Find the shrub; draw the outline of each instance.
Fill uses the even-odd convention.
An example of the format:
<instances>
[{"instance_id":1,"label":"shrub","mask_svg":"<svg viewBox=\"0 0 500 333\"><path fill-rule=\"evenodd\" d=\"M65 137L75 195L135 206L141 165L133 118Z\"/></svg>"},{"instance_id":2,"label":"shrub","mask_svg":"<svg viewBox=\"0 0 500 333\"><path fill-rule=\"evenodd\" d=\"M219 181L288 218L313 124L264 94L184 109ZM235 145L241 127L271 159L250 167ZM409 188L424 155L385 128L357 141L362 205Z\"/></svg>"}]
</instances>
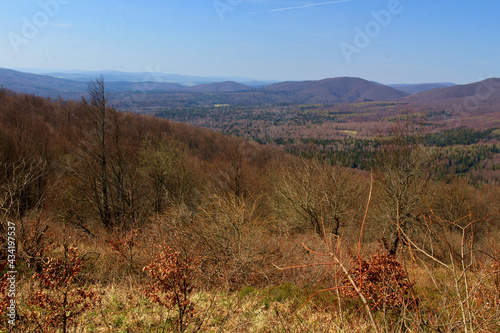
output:
<instances>
[{"instance_id":1,"label":"shrub","mask_svg":"<svg viewBox=\"0 0 500 333\"><path fill-rule=\"evenodd\" d=\"M178 313L177 319L173 321L180 332L184 332L188 325L189 319L193 317L195 311L194 304L189 298L192 292L197 286L200 262L199 258L192 255L175 250L169 247L164 247L161 252L152 263L142 269L148 272L153 280L147 288L145 292L153 301L169 309L176 309Z\"/></svg>"},{"instance_id":2,"label":"shrub","mask_svg":"<svg viewBox=\"0 0 500 333\"><path fill-rule=\"evenodd\" d=\"M141 229L136 229L120 233L116 232L117 236L108 239L107 241L114 253L118 254L118 260L122 263L127 261L128 268L131 273L133 271L135 262L134 257L136 253L134 251L137 244L137 240L140 230Z\"/></svg>"},{"instance_id":3,"label":"shrub","mask_svg":"<svg viewBox=\"0 0 500 333\"><path fill-rule=\"evenodd\" d=\"M83 288L80 276L84 264L83 259L79 257L76 247L69 247L65 245L62 258L58 258L48 257L42 265L42 271L39 273L34 273L32 277L35 283L35 291L28 302L30 309L28 316L30 322L35 323L37 329L44 331L53 331L54 328L59 328L65 333L70 325L76 323L77 318L82 315L85 311L100 303L101 298L96 291L90 291Z\"/></svg>"},{"instance_id":4,"label":"shrub","mask_svg":"<svg viewBox=\"0 0 500 333\"><path fill-rule=\"evenodd\" d=\"M359 289L372 309L388 308L395 309L409 304L411 289L414 283L409 280L407 272L392 254L386 253L377 253L368 260L358 259L353 260L353 267L348 271L352 278L356 282ZM350 298L356 299L360 296L356 291L347 277L342 280L343 287L341 290L342 296Z\"/></svg>"}]
</instances>

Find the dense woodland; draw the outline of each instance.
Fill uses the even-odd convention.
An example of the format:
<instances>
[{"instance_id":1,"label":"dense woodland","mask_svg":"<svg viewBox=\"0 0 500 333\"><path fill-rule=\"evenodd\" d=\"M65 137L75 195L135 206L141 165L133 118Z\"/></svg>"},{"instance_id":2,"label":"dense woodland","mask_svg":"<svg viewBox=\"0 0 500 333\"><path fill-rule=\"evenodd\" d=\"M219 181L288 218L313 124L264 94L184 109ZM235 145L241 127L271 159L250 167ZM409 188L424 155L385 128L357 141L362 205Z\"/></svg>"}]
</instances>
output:
<instances>
[{"instance_id":1,"label":"dense woodland","mask_svg":"<svg viewBox=\"0 0 500 333\"><path fill-rule=\"evenodd\" d=\"M455 118L452 111L441 110L413 111L408 105L391 102L367 102L363 103L330 105L319 104L311 105L281 104L273 104L250 106L234 106L226 105L210 107L147 107L134 110L138 112L153 114L159 117L185 122L217 131L229 135L239 136L263 144L274 144L293 154L309 157L314 156L335 165L364 170L371 170L376 166L378 150L392 134L392 129L405 122L412 122L415 127L407 135L414 141L434 152L433 167L438 178L449 181L457 177L467 177L476 185L500 181L500 148L500 130L488 127L489 123L487 119L477 128L464 127L471 122L466 119L449 121ZM454 126L457 122L460 126Z\"/></svg>"},{"instance_id":2,"label":"dense woodland","mask_svg":"<svg viewBox=\"0 0 500 333\"><path fill-rule=\"evenodd\" d=\"M0 169L1 247L7 249L8 221L16 224L17 332L160 332L164 331L321 332L356 329L360 331L432 331L445 332L499 330L500 282L500 223L500 185L479 175L480 168L496 171L495 155L499 153L498 131L461 129L422 136L411 122L394 122L388 137L369 140L340 139L300 142L301 146L313 145L316 149L299 149L290 140L287 145L266 144L159 118L117 111L107 105L104 82L98 79L89 85L90 98L79 101L51 100L0 89ZM2 284L1 330L9 331L6 314L6 282ZM9 256L2 250L1 266L5 281ZM472 177L454 177L449 175L477 170ZM347 149L330 149L340 145Z\"/></svg>"},{"instance_id":3,"label":"dense woodland","mask_svg":"<svg viewBox=\"0 0 500 333\"><path fill-rule=\"evenodd\" d=\"M493 129L482 130L464 129L454 129L430 134L415 133L409 135L408 140L415 145L419 145L433 155L429 167L434 174L435 179L451 182L457 177L469 179L470 183L476 186L487 183L499 184L500 180L499 165L500 159L500 131ZM386 144L387 138L383 137L368 139L355 139L350 137L343 139L312 139L292 140L275 139L274 143L285 146L288 151L293 154L310 158L319 156L333 165L337 165L364 170L374 170L379 164L380 148Z\"/></svg>"}]
</instances>

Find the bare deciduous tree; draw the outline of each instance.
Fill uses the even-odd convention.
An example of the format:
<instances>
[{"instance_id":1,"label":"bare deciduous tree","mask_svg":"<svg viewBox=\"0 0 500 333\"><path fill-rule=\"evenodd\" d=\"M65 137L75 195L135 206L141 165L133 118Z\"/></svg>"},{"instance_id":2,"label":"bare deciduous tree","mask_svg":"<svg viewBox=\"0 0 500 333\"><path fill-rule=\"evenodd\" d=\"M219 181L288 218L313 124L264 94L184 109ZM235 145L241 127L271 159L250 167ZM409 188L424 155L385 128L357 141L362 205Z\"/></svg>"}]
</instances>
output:
<instances>
[{"instance_id":1,"label":"bare deciduous tree","mask_svg":"<svg viewBox=\"0 0 500 333\"><path fill-rule=\"evenodd\" d=\"M422 214L427 210L426 199L432 187L431 177L429 165L432 159L431 153L420 146L409 122L393 128L394 137L381 147L376 171L379 201L377 214L376 218L388 233L383 239L384 245L391 254L396 254L401 238L400 229L406 233L411 229L417 227Z\"/></svg>"},{"instance_id":2,"label":"bare deciduous tree","mask_svg":"<svg viewBox=\"0 0 500 333\"><path fill-rule=\"evenodd\" d=\"M135 222L139 217L138 206L136 201L137 195L137 175L134 155L136 150L131 140L122 133L124 133L122 117L114 110L108 107L104 85L104 80L102 76L96 80L90 82L88 90L90 101L83 99L84 111L84 117L78 140L75 167L71 166L78 182L80 193L93 208L104 226L108 228L112 228L124 222Z\"/></svg>"},{"instance_id":3,"label":"bare deciduous tree","mask_svg":"<svg viewBox=\"0 0 500 333\"><path fill-rule=\"evenodd\" d=\"M354 220L362 210L359 206L359 198L362 192L361 182L347 169L323 164L317 161L310 161L303 159L294 163L290 169L284 170L282 175L275 188L278 210L285 213L285 219L292 221L299 225L306 223L319 235L323 235L323 221L327 232L338 235L340 227L345 225Z\"/></svg>"},{"instance_id":4,"label":"bare deciduous tree","mask_svg":"<svg viewBox=\"0 0 500 333\"><path fill-rule=\"evenodd\" d=\"M108 166L111 124L105 93L104 79L102 76L96 80L89 83L88 90L90 97L90 102L83 100L85 107L86 125L82 134L86 134L80 142L80 148L83 154L81 161L86 172L79 172L79 176L83 184L89 187L87 197L95 206L102 222L106 227L110 227L112 223L112 214L109 195L110 188L109 175L109 166Z\"/></svg>"}]
</instances>

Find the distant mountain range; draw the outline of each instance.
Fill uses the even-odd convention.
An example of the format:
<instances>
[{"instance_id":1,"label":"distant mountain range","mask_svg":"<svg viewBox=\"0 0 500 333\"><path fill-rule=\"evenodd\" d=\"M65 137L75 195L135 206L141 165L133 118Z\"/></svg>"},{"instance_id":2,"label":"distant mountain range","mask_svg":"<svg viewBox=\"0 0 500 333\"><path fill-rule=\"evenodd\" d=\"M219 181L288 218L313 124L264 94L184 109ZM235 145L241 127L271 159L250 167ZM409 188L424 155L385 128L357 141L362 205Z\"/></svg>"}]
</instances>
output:
<instances>
[{"instance_id":1,"label":"distant mountain range","mask_svg":"<svg viewBox=\"0 0 500 333\"><path fill-rule=\"evenodd\" d=\"M190 87L189 89L185 89L185 91L204 93L232 92L246 91L254 89L253 87L232 81L227 81L223 82L218 82L214 83L202 84Z\"/></svg>"},{"instance_id":2,"label":"distant mountain range","mask_svg":"<svg viewBox=\"0 0 500 333\"><path fill-rule=\"evenodd\" d=\"M56 97L60 96L69 99L79 99L86 94L89 81L98 78L101 74L96 72L92 75L87 72L84 74L67 74L68 78L74 76L75 80L61 78L48 75L25 73L7 69L0 68L0 85L11 90L24 93L34 94L46 97ZM126 72L117 76L109 75L114 79L109 79L107 75L103 74L106 89L109 93L128 92L218 92L228 92L254 89L254 87L245 85L230 81L226 82L208 83L191 86L183 85L179 83L175 83L159 81L137 81L141 74L129 73L128 78L132 81L114 81L118 78L127 78Z\"/></svg>"},{"instance_id":3,"label":"distant mountain range","mask_svg":"<svg viewBox=\"0 0 500 333\"><path fill-rule=\"evenodd\" d=\"M46 75L58 78L76 81L88 82L92 79L94 79L102 74L108 82L143 82L166 83L176 83L186 86L190 86L202 84L215 83L227 81L233 81L254 87L266 85L276 82L271 80L255 80L250 78L238 77L214 76L196 76L173 74L167 74L154 71L134 73L117 71L106 70L104 71L80 71L58 72L39 72L38 74Z\"/></svg>"},{"instance_id":4,"label":"distant mountain range","mask_svg":"<svg viewBox=\"0 0 500 333\"><path fill-rule=\"evenodd\" d=\"M69 99L80 99L87 87L87 83L64 80L45 75L40 75L21 72L0 68L0 86L17 92L33 94L45 97L56 97L60 95L61 97Z\"/></svg>"},{"instance_id":5,"label":"distant mountain range","mask_svg":"<svg viewBox=\"0 0 500 333\"><path fill-rule=\"evenodd\" d=\"M104 72L105 86L112 104L123 109L146 107L153 103L157 106L212 106L216 104L225 104L238 105L283 103L316 104L356 103L374 101L403 103L412 106L426 106L434 109L455 107L465 103L473 103L484 108L498 108L500 104L500 79L490 79L466 85L455 85L451 83L435 83L408 85L384 85L358 78L347 77L333 78L314 81L290 81L269 84L257 87L230 80L184 85L177 82L163 82L173 78L173 74L163 74L153 77L154 81L141 81L149 73ZM53 73L60 77L26 73L0 68L0 86L14 91L55 98L59 96L68 99L79 99L86 94L89 80L97 78L99 73ZM179 76L181 78L200 78ZM209 81L208 77L203 79Z\"/></svg>"},{"instance_id":6,"label":"distant mountain range","mask_svg":"<svg viewBox=\"0 0 500 333\"><path fill-rule=\"evenodd\" d=\"M220 104L239 105L285 104L325 104L348 103L375 101L393 101L410 94L389 87L358 78L343 77L316 81L305 81L277 83L258 88L254 88L234 82L215 83L190 87L182 90L172 91L151 91L146 95L142 95L142 100L138 101L131 93L116 94L111 96L112 101L116 102L115 107L137 109L151 105L167 107L180 107L185 106L208 107Z\"/></svg>"}]
</instances>

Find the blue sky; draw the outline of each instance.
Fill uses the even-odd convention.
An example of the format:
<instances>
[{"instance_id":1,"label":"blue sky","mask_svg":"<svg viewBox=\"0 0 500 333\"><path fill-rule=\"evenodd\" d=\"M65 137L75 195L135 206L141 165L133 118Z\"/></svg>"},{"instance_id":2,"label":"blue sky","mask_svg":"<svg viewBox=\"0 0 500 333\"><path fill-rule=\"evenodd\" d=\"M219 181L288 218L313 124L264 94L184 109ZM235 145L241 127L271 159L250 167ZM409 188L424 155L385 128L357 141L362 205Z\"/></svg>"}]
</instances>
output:
<instances>
[{"instance_id":1,"label":"blue sky","mask_svg":"<svg viewBox=\"0 0 500 333\"><path fill-rule=\"evenodd\" d=\"M275 1L269 0L85 0L2 0L0 4L0 67L13 68L35 68L49 70L101 70L108 69L135 72L155 71L188 75L249 77L254 79L305 80L344 76L354 76L385 83L447 82L470 83L489 77L500 77L500 1L414 0Z\"/></svg>"}]
</instances>

